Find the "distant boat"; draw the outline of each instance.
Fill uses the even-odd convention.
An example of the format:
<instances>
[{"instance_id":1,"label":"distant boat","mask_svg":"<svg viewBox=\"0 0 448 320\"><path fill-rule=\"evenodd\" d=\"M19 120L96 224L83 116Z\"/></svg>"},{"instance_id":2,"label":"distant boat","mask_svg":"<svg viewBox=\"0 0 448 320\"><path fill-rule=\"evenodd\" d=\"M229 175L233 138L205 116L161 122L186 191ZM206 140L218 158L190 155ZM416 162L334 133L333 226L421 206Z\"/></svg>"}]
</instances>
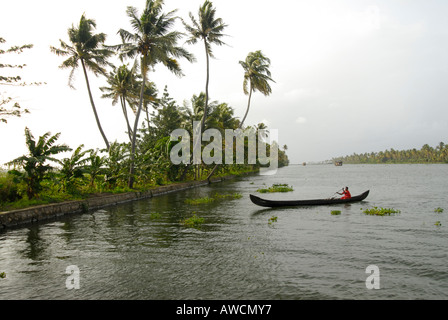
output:
<instances>
[{"instance_id":1,"label":"distant boat","mask_svg":"<svg viewBox=\"0 0 448 320\"><path fill-rule=\"evenodd\" d=\"M351 203L364 200L369 195L369 190L359 195L352 197L348 199L333 198L325 199L303 200L269 200L258 197L251 194L250 198L253 203L259 206L266 207L283 207L306 206L327 205Z\"/></svg>"},{"instance_id":2,"label":"distant boat","mask_svg":"<svg viewBox=\"0 0 448 320\"><path fill-rule=\"evenodd\" d=\"M335 164L335 166L342 166L343 162L341 161L336 161Z\"/></svg>"}]
</instances>

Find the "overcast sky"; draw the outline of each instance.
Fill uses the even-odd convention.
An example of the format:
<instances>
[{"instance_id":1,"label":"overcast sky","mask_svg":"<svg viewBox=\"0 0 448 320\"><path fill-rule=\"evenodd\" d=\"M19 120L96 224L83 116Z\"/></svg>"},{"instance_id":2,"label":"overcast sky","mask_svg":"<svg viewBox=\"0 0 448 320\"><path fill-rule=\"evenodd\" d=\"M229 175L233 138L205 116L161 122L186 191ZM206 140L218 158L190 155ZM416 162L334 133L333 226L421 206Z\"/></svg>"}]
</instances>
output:
<instances>
[{"instance_id":1,"label":"overcast sky","mask_svg":"<svg viewBox=\"0 0 448 320\"><path fill-rule=\"evenodd\" d=\"M261 50L272 61L273 92L268 98L257 92L252 97L251 109L245 124L266 123L270 129L278 129L280 146L286 144L291 162L319 161L349 154L395 149L419 148L427 143L433 146L442 141L448 143L448 18L448 2L443 0L376 0L276 0L214 0L218 15L228 25L224 47L214 47L215 59L211 60L210 99L228 103L235 111L235 115L242 118L248 101L242 90L243 71L239 63L250 51ZM108 34L107 45L121 42L116 33L121 28L132 30L125 12L128 5L142 10L146 0L112 0L42 1L16 0L2 3L0 13L0 36L8 41L1 48L31 43L35 47L20 55L2 55L0 63L22 62L28 65L22 70L13 70L15 75L20 74L25 82L42 81L48 84L38 87L22 87L0 86L0 93L14 98L32 113L21 118L8 118L8 124L0 124L0 164L24 154L24 127L28 126L36 138L48 131L53 133L61 132L60 142L75 148L82 143L91 148L105 146L98 130L89 101L82 72L77 73L74 91L67 86L69 71L57 68L63 60L50 52L49 46L59 46L59 38L68 42L67 29L78 22L83 13L97 22L97 31ZM165 85L179 104L205 89L205 59L202 45L184 46L198 58L196 63L181 62L185 77L179 78L160 67L148 76L162 93ZM112 106L110 100L101 99L100 86L104 85L104 79L90 75L93 94L103 128L109 140L126 141L125 125L119 106ZM177 15L187 20L190 11L195 15L203 0L165 0L165 11L177 10Z\"/></svg>"}]
</instances>

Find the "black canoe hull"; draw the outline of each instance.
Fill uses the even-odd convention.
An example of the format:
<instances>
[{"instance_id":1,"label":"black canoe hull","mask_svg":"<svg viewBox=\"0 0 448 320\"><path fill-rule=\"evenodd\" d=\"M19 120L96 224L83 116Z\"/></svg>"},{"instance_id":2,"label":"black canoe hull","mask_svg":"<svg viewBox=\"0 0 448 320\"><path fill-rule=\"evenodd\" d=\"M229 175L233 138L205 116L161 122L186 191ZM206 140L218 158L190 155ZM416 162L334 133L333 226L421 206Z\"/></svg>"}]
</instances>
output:
<instances>
[{"instance_id":1,"label":"black canoe hull","mask_svg":"<svg viewBox=\"0 0 448 320\"><path fill-rule=\"evenodd\" d=\"M365 200L369 194L369 190L361 194L353 197L349 199L326 199L304 200L271 200L263 199L253 195L250 195L250 198L253 203L259 206L266 207L280 207L303 206L308 206L325 205L342 204L355 202Z\"/></svg>"}]
</instances>

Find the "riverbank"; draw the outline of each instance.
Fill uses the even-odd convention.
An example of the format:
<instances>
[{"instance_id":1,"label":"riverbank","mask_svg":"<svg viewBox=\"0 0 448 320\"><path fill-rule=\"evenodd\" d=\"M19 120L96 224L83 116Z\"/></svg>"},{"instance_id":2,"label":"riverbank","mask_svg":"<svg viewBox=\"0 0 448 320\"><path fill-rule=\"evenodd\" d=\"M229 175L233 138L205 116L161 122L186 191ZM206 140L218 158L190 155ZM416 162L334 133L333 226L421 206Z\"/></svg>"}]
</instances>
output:
<instances>
[{"instance_id":1,"label":"riverbank","mask_svg":"<svg viewBox=\"0 0 448 320\"><path fill-rule=\"evenodd\" d=\"M98 194L82 200L74 200L36 206L3 212L0 212L0 230L30 224L38 223L42 221L46 221L66 215L84 213L115 205L122 203L150 198L169 193L202 186L227 180L233 179L240 175L230 175L222 177L214 177L209 180L192 181L156 187L145 191L141 191L112 194ZM250 174L250 172L241 174L242 175Z\"/></svg>"}]
</instances>

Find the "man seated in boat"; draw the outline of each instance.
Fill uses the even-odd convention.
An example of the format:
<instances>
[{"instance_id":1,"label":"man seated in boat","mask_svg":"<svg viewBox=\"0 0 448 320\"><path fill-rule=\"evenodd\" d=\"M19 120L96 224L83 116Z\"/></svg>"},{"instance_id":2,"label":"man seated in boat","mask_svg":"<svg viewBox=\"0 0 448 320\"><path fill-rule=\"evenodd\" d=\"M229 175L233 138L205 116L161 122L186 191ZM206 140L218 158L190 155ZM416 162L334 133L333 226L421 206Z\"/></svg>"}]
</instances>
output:
<instances>
[{"instance_id":1,"label":"man seated in boat","mask_svg":"<svg viewBox=\"0 0 448 320\"><path fill-rule=\"evenodd\" d=\"M339 193L338 194L342 195L341 199L350 199L352 197L348 189L348 187L345 187L345 190L343 187L342 190L343 190L342 193L337 192Z\"/></svg>"}]
</instances>

